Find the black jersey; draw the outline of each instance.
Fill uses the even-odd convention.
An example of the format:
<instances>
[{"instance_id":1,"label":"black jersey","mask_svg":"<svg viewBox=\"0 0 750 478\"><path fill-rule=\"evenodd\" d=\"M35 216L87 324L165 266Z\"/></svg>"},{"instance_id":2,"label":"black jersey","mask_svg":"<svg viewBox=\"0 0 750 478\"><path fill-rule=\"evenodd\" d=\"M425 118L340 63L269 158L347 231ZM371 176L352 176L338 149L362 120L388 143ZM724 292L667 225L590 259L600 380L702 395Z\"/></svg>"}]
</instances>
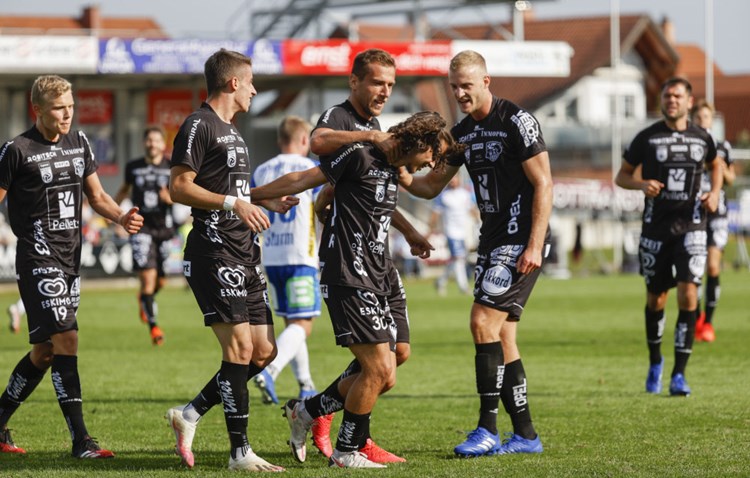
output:
<instances>
[{"instance_id":1,"label":"black jersey","mask_svg":"<svg viewBox=\"0 0 750 478\"><path fill-rule=\"evenodd\" d=\"M642 179L651 179L660 181L665 186L655 198L645 198L642 233L650 238L667 235L680 235L690 231L705 230L706 224L706 214L700 200L701 192L701 176L706 163L712 161L716 156L716 148L713 139L707 131L691 123L684 132L670 129L663 120L652 125L638 133L625 153L624 159L633 166L642 165Z\"/></svg>"},{"instance_id":2,"label":"black jersey","mask_svg":"<svg viewBox=\"0 0 750 478\"><path fill-rule=\"evenodd\" d=\"M323 264L320 283L366 289L382 294L390 293L390 285L387 279L386 243L392 214L396 206L398 195L397 170L389 165L384 155L374 146L368 143L355 143L341 149L321 162L320 167L335 189L334 203L328 217L328 227L321 240L320 257Z\"/></svg>"},{"instance_id":3,"label":"black jersey","mask_svg":"<svg viewBox=\"0 0 750 478\"><path fill-rule=\"evenodd\" d=\"M186 119L175 138L171 166L186 166L196 172L195 184L215 193L225 195L231 195L250 202L251 170L247 146L234 125L223 122L207 103L203 103L200 108ZM242 264L255 265L260 264L260 250L256 234L232 211L192 208L193 226L186 242L185 253L187 257L192 254L233 259Z\"/></svg>"},{"instance_id":4,"label":"black jersey","mask_svg":"<svg viewBox=\"0 0 750 478\"><path fill-rule=\"evenodd\" d=\"M717 154L717 158L724 161L724 165L728 167L734 163L731 153L731 146L728 141L715 141L715 143ZM726 195L723 188L720 193L718 208L716 212L712 213L708 213L708 220L718 217L727 217L728 213L726 201ZM707 192L711 190L711 174L709 170L704 169L703 172L701 188L702 192Z\"/></svg>"},{"instance_id":5,"label":"black jersey","mask_svg":"<svg viewBox=\"0 0 750 478\"><path fill-rule=\"evenodd\" d=\"M319 128L327 128L338 131L366 131L381 130L378 119L374 117L370 120L365 119L358 114L349 100L344 101L344 102L334 106L325 111L320 117L313 131ZM321 156L321 160L326 159Z\"/></svg>"},{"instance_id":6,"label":"black jersey","mask_svg":"<svg viewBox=\"0 0 750 478\"><path fill-rule=\"evenodd\" d=\"M16 269L26 271L36 268L53 266L58 267L67 273L77 275L80 266L81 244L81 214L84 179L96 171L97 165L85 133L73 131L61 136L57 142L47 141L35 126L4 145L0 151L0 187L7 190L8 210L11 228L18 239L16 250Z\"/></svg>"},{"instance_id":7,"label":"black jersey","mask_svg":"<svg viewBox=\"0 0 750 478\"><path fill-rule=\"evenodd\" d=\"M375 130L380 131L381 129L378 119L374 117L369 121L358 114L351 102L348 99L343 102L328 109L321 115L313 131L319 128L326 128L338 131L371 131ZM325 237L330 233L329 228L329 221L325 221L321 237ZM323 155L318 158L322 161L329 159L331 155ZM323 248L319 248L319 258L323 262ZM386 253L389 257L389 248L387 242L386 247Z\"/></svg>"},{"instance_id":8,"label":"black jersey","mask_svg":"<svg viewBox=\"0 0 750 478\"><path fill-rule=\"evenodd\" d=\"M160 200L160 191L164 188L168 187L170 174L170 162L165 158L158 164L148 164L144 158L138 158L127 163L124 176L125 183L131 186L131 198L134 206L139 207L139 214L143 216L144 220L143 228L138 232L160 238L167 239L174 234L174 228L171 205L167 204Z\"/></svg>"},{"instance_id":9,"label":"black jersey","mask_svg":"<svg viewBox=\"0 0 750 478\"><path fill-rule=\"evenodd\" d=\"M454 158L449 164L456 167L465 164L473 183L482 223L480 231L479 252L483 253L498 244L527 244L531 232L534 189L523 170L521 163L546 150L540 126L534 116L507 100L494 97L489 115L478 122L469 115L452 128L451 133L456 140L467 145L464 158Z\"/></svg>"}]
</instances>

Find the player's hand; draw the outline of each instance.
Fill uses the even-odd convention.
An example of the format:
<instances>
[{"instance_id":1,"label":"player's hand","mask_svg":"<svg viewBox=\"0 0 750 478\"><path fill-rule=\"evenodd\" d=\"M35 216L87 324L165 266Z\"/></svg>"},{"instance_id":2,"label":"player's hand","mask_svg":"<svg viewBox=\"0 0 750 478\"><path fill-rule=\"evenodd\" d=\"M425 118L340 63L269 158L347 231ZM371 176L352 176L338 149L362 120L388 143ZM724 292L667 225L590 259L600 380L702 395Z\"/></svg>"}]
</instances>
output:
<instances>
[{"instance_id":1,"label":"player's hand","mask_svg":"<svg viewBox=\"0 0 750 478\"><path fill-rule=\"evenodd\" d=\"M542 263L542 255L541 250L534 250L528 247L527 246L519 258L516 264L517 271L522 274L528 274L540 268Z\"/></svg>"},{"instance_id":2,"label":"player's hand","mask_svg":"<svg viewBox=\"0 0 750 478\"><path fill-rule=\"evenodd\" d=\"M701 201L703 206L708 212L713 213L717 211L718 207L719 199L718 195L711 192L706 192L701 197Z\"/></svg>"},{"instance_id":3,"label":"player's hand","mask_svg":"<svg viewBox=\"0 0 750 478\"><path fill-rule=\"evenodd\" d=\"M139 207L133 207L127 212L121 215L118 219L118 223L130 234L134 234L138 232L143 225L144 219L139 213L138 215Z\"/></svg>"},{"instance_id":4,"label":"player's hand","mask_svg":"<svg viewBox=\"0 0 750 478\"><path fill-rule=\"evenodd\" d=\"M299 204L300 200L295 196L292 195L288 196L284 196L280 198L275 198L261 201L261 205L268 210L281 214L285 214L287 212L293 207Z\"/></svg>"},{"instance_id":5,"label":"player's hand","mask_svg":"<svg viewBox=\"0 0 750 478\"><path fill-rule=\"evenodd\" d=\"M315 209L315 213L317 218L321 223L325 224L326 221L331 208L330 204L326 205L326 206L321 208L317 207Z\"/></svg>"},{"instance_id":6,"label":"player's hand","mask_svg":"<svg viewBox=\"0 0 750 478\"><path fill-rule=\"evenodd\" d=\"M410 186L413 180L413 176L408 171L405 166L400 166L398 169L398 181L400 186L406 187Z\"/></svg>"},{"instance_id":7,"label":"player's hand","mask_svg":"<svg viewBox=\"0 0 750 478\"><path fill-rule=\"evenodd\" d=\"M650 179L652 180L645 180L641 186L641 190L645 193L646 197L653 198L659 195L660 191L664 188L664 184L656 180Z\"/></svg>"},{"instance_id":8,"label":"player's hand","mask_svg":"<svg viewBox=\"0 0 750 478\"><path fill-rule=\"evenodd\" d=\"M435 250L434 246L423 236L420 234L415 234L410 237L405 237L406 241L410 246L410 252L413 256L418 257L422 259L426 259L430 257L431 251Z\"/></svg>"},{"instance_id":9,"label":"player's hand","mask_svg":"<svg viewBox=\"0 0 750 478\"><path fill-rule=\"evenodd\" d=\"M398 158L398 145L396 141L392 141L392 134L387 132L373 131L373 139L372 143L382 152L386 155L387 160L389 164L393 164Z\"/></svg>"},{"instance_id":10,"label":"player's hand","mask_svg":"<svg viewBox=\"0 0 750 478\"><path fill-rule=\"evenodd\" d=\"M239 198L235 203L233 211L250 229L254 233L260 233L270 227L270 221L261 208Z\"/></svg>"}]
</instances>

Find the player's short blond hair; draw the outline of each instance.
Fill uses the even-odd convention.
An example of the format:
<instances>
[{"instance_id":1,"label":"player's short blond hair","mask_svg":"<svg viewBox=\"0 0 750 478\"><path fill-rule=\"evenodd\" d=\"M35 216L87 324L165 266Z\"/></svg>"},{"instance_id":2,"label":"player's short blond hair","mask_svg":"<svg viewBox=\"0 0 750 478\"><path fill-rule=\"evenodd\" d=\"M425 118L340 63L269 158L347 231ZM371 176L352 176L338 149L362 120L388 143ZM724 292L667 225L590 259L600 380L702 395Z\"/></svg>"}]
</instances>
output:
<instances>
[{"instance_id":1,"label":"player's short blond hair","mask_svg":"<svg viewBox=\"0 0 750 478\"><path fill-rule=\"evenodd\" d=\"M312 129L312 127L310 123L301 117L293 115L289 115L282 120L277 129L277 134L279 145L288 145L292 143L297 135L303 134L304 135L309 135Z\"/></svg>"},{"instance_id":2,"label":"player's short blond hair","mask_svg":"<svg viewBox=\"0 0 750 478\"><path fill-rule=\"evenodd\" d=\"M69 91L72 91L72 85L68 80L56 75L44 75L38 77L34 82L31 89L31 102L33 105L42 106L46 103L61 96Z\"/></svg>"},{"instance_id":3,"label":"player's short blond hair","mask_svg":"<svg viewBox=\"0 0 750 478\"><path fill-rule=\"evenodd\" d=\"M482 55L475 51L471 50L465 50L456 54L451 60L449 68L450 72L455 72L460 69L474 66L479 67L482 73L487 74L487 70L486 61Z\"/></svg>"}]
</instances>

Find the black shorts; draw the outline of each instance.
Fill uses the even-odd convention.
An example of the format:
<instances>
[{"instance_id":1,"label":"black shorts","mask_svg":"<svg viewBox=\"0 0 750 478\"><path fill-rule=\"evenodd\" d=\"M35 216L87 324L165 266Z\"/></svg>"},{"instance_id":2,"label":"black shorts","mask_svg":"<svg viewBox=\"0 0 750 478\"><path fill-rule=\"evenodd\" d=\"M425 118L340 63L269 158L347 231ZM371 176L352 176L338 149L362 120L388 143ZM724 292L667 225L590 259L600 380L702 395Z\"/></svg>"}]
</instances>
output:
<instances>
[{"instance_id":1,"label":"black shorts","mask_svg":"<svg viewBox=\"0 0 750 478\"><path fill-rule=\"evenodd\" d=\"M409 343L410 339L409 320L407 306L406 294L404 286L397 269L391 262L388 278L391 286L391 292L387 298L391 315L395 323L397 330L396 343Z\"/></svg>"},{"instance_id":2,"label":"black shorts","mask_svg":"<svg viewBox=\"0 0 750 478\"><path fill-rule=\"evenodd\" d=\"M239 264L222 258L206 257L186 257L183 263L183 272L192 290L204 317L204 325L209 326L215 323L248 323L252 325L274 325L269 303L265 278L260 266Z\"/></svg>"},{"instance_id":3,"label":"black shorts","mask_svg":"<svg viewBox=\"0 0 750 478\"><path fill-rule=\"evenodd\" d=\"M321 289L322 295L327 305L332 324L337 345L344 346L355 344L366 344L389 343L391 350L395 352L396 327L390 312L386 297L367 290L354 288L322 284Z\"/></svg>"},{"instance_id":4,"label":"black shorts","mask_svg":"<svg viewBox=\"0 0 750 478\"><path fill-rule=\"evenodd\" d=\"M21 271L16 275L20 294L26 309L29 334L29 342L33 344L46 342L53 335L71 330L78 330L76 315L80 300L80 276L68 274L56 267L41 267L26 271Z\"/></svg>"},{"instance_id":5,"label":"black shorts","mask_svg":"<svg viewBox=\"0 0 750 478\"><path fill-rule=\"evenodd\" d=\"M639 247L640 271L646 282L647 290L652 293L658 294L666 291L676 286L677 282L693 283L700 286L705 269L706 257L707 231L699 230L672 237L666 240L646 237L641 234Z\"/></svg>"},{"instance_id":6,"label":"black shorts","mask_svg":"<svg viewBox=\"0 0 750 478\"><path fill-rule=\"evenodd\" d=\"M170 253L170 246L171 238L165 239L146 233L138 233L130 236L130 244L132 249L133 265L133 269L137 271L152 269L156 269L160 277L164 277L164 264L168 258Z\"/></svg>"},{"instance_id":7,"label":"black shorts","mask_svg":"<svg viewBox=\"0 0 750 478\"><path fill-rule=\"evenodd\" d=\"M708 219L707 236L707 247L715 247L723 251L728 242L729 230L729 218L725 215L721 216L719 215L715 216L709 215Z\"/></svg>"},{"instance_id":8,"label":"black shorts","mask_svg":"<svg viewBox=\"0 0 750 478\"><path fill-rule=\"evenodd\" d=\"M474 302L481 305L508 313L508 321L519 321L525 305L541 272L541 267L528 274L519 274L516 269L516 262L525 249L525 245L503 245L494 248L489 254L480 254L477 259L475 270ZM549 245L545 243L544 252L545 259L549 251Z\"/></svg>"}]
</instances>

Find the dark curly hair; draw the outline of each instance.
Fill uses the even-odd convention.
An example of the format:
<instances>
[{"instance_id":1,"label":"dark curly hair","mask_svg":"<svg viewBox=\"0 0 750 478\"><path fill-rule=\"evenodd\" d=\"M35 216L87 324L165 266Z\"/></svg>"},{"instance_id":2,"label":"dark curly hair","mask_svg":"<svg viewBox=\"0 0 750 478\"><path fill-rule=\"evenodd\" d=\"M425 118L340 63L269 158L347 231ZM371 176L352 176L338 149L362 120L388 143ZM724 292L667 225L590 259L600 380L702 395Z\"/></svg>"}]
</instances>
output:
<instances>
[{"instance_id":1,"label":"dark curly hair","mask_svg":"<svg viewBox=\"0 0 750 478\"><path fill-rule=\"evenodd\" d=\"M423 152L431 148L433 152L434 170L442 170L447 160L459 154L463 154L466 145L456 142L446 127L446 122L438 113L430 111L422 111L411 116L404 121L392 127L388 130L399 143L399 150L403 156L415 150ZM443 142L448 146L443 150Z\"/></svg>"}]
</instances>

